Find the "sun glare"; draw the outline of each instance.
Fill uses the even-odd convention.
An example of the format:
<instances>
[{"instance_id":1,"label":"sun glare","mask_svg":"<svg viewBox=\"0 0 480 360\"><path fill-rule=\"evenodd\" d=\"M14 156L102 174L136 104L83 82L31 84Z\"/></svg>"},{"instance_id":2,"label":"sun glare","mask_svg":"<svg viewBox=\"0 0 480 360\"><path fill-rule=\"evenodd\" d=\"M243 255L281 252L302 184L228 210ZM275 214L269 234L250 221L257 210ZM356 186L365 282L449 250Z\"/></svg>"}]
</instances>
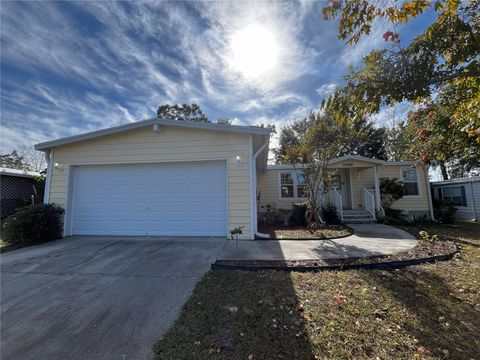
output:
<instances>
[{"instance_id":1,"label":"sun glare","mask_svg":"<svg viewBox=\"0 0 480 360\"><path fill-rule=\"evenodd\" d=\"M279 47L273 33L263 26L258 24L252 24L240 30L233 34L230 44L231 48L231 53L230 64L233 70L240 73L247 79L256 79L265 75L276 67L279 59Z\"/></svg>"}]
</instances>

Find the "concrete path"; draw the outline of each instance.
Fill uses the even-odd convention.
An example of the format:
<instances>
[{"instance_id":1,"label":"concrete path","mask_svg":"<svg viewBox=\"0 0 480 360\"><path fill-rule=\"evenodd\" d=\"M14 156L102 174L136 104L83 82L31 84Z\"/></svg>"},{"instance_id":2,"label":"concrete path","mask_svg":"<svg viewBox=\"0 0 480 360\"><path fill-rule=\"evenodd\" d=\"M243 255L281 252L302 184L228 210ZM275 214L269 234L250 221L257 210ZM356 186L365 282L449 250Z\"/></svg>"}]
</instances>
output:
<instances>
[{"instance_id":1,"label":"concrete path","mask_svg":"<svg viewBox=\"0 0 480 360\"><path fill-rule=\"evenodd\" d=\"M178 315L181 308L197 282L215 260L226 240L220 239L180 239L75 237L68 239L15 251L0 255L1 269L1 359L17 360L42 359L56 360L95 359L150 359L152 345L166 332Z\"/></svg>"},{"instance_id":2,"label":"concrete path","mask_svg":"<svg viewBox=\"0 0 480 360\"><path fill-rule=\"evenodd\" d=\"M416 246L416 239L407 232L390 226L378 224L351 224L356 234L344 238L332 240L281 240L233 241L229 241L220 254L217 260L291 260L314 259L331 259L359 257L390 254L404 251Z\"/></svg>"}]
</instances>

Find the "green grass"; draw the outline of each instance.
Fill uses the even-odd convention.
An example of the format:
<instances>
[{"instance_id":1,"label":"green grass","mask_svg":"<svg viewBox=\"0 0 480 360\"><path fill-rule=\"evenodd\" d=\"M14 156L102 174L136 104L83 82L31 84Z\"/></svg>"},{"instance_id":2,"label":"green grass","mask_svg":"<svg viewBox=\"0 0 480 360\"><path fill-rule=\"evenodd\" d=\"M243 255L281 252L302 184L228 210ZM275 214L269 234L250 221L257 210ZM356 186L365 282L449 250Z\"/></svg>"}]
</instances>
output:
<instances>
[{"instance_id":1,"label":"green grass","mask_svg":"<svg viewBox=\"0 0 480 360\"><path fill-rule=\"evenodd\" d=\"M295 273L269 271L255 272L231 271L211 271L204 276L185 305L177 322L154 348L157 359L249 359L326 359L416 359L474 359L480 356L480 247L465 246L453 260L389 271L377 270L370 271L364 270L339 272ZM298 311L297 304L301 304L304 311Z\"/></svg>"}]
</instances>

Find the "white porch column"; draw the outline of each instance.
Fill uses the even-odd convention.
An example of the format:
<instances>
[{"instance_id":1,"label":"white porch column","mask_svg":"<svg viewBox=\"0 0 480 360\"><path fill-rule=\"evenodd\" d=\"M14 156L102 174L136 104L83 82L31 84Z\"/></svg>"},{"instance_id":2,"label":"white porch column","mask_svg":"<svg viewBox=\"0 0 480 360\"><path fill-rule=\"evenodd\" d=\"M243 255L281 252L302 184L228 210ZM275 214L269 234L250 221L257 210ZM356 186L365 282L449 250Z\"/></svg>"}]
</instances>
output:
<instances>
[{"instance_id":1,"label":"white porch column","mask_svg":"<svg viewBox=\"0 0 480 360\"><path fill-rule=\"evenodd\" d=\"M375 165L374 167L374 171L375 189L375 197L376 201L375 202L376 206L376 210L379 211L381 210L381 200L379 184L379 165Z\"/></svg>"}]
</instances>

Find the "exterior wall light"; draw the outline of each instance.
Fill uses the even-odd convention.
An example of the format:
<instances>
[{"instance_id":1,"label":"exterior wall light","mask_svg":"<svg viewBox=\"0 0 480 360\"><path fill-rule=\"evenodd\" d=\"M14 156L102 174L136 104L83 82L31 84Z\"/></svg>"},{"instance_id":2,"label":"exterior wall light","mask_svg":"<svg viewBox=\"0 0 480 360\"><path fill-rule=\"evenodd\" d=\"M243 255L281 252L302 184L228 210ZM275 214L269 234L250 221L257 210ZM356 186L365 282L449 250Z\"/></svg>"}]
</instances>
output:
<instances>
[{"instance_id":1,"label":"exterior wall light","mask_svg":"<svg viewBox=\"0 0 480 360\"><path fill-rule=\"evenodd\" d=\"M242 160L240 155L237 155L236 158L236 163L238 167L240 167L242 163Z\"/></svg>"}]
</instances>

